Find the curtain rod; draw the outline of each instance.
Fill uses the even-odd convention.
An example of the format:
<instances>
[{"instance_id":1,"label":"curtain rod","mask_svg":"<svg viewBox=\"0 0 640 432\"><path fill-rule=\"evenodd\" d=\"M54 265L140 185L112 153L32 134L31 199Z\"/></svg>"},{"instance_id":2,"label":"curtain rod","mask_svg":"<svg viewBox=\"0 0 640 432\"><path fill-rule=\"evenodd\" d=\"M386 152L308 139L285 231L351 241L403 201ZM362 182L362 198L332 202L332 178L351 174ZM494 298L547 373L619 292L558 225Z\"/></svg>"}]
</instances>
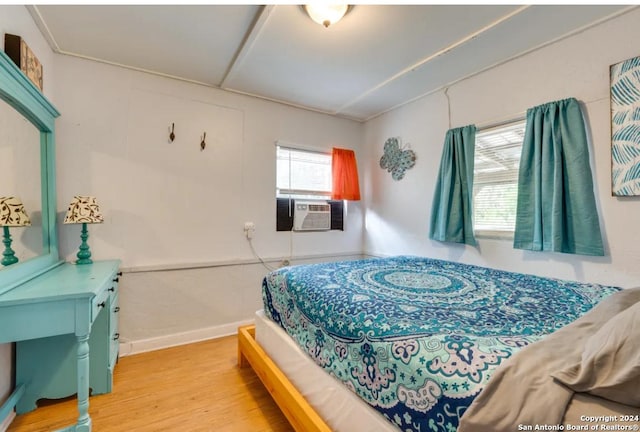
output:
<instances>
[{"instance_id":1,"label":"curtain rod","mask_svg":"<svg viewBox=\"0 0 640 432\"><path fill-rule=\"evenodd\" d=\"M280 140L274 141L274 145L284 148L294 150L298 150L312 152L326 154L331 154L333 145L329 148L325 148L317 147L306 145L300 145L296 143L288 142Z\"/></svg>"},{"instance_id":2,"label":"curtain rod","mask_svg":"<svg viewBox=\"0 0 640 432\"><path fill-rule=\"evenodd\" d=\"M476 125L477 131L486 131L504 126L513 123L521 122L526 120L526 113L522 112L516 116L511 118L478 125Z\"/></svg>"}]
</instances>

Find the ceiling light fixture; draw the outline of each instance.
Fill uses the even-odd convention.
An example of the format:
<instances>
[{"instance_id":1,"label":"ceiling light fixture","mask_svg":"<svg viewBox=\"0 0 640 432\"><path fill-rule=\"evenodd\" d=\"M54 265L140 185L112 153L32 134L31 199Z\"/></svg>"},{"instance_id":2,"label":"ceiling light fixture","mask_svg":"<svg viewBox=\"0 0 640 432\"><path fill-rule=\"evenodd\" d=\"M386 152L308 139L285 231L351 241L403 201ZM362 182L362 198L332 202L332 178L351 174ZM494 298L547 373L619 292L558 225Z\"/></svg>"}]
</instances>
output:
<instances>
[{"instance_id":1,"label":"ceiling light fixture","mask_svg":"<svg viewBox=\"0 0 640 432\"><path fill-rule=\"evenodd\" d=\"M333 24L337 23L351 8L351 6L346 4L334 4L316 3L312 4L304 5L303 8L310 18L317 23L322 25L326 28Z\"/></svg>"}]
</instances>

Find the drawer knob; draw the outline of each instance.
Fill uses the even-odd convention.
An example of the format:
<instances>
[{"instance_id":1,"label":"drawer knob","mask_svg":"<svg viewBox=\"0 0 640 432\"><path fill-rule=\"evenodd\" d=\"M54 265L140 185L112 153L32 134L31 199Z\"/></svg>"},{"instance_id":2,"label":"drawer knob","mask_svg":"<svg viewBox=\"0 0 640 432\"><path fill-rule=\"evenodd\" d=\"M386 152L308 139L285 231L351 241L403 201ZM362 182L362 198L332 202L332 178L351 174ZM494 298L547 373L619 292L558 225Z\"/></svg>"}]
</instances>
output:
<instances>
[{"instance_id":1,"label":"drawer knob","mask_svg":"<svg viewBox=\"0 0 640 432\"><path fill-rule=\"evenodd\" d=\"M113 282L117 282L115 283L119 282L119 277L117 277L113 279Z\"/></svg>"},{"instance_id":2,"label":"drawer knob","mask_svg":"<svg viewBox=\"0 0 640 432\"><path fill-rule=\"evenodd\" d=\"M114 313L116 313L120 311L120 307L118 306L114 308Z\"/></svg>"},{"instance_id":3,"label":"drawer knob","mask_svg":"<svg viewBox=\"0 0 640 432\"><path fill-rule=\"evenodd\" d=\"M123 273L121 272L123 271L119 271L117 274L117 276L122 276Z\"/></svg>"},{"instance_id":4,"label":"drawer knob","mask_svg":"<svg viewBox=\"0 0 640 432\"><path fill-rule=\"evenodd\" d=\"M112 287L107 290L110 292L114 292L115 291L115 287Z\"/></svg>"},{"instance_id":5,"label":"drawer knob","mask_svg":"<svg viewBox=\"0 0 640 432\"><path fill-rule=\"evenodd\" d=\"M113 339L115 341L117 341L119 339L120 335L119 333L115 333Z\"/></svg>"},{"instance_id":6,"label":"drawer knob","mask_svg":"<svg viewBox=\"0 0 640 432\"><path fill-rule=\"evenodd\" d=\"M106 306L106 302L104 301L100 303L97 306L101 308L105 307Z\"/></svg>"}]
</instances>

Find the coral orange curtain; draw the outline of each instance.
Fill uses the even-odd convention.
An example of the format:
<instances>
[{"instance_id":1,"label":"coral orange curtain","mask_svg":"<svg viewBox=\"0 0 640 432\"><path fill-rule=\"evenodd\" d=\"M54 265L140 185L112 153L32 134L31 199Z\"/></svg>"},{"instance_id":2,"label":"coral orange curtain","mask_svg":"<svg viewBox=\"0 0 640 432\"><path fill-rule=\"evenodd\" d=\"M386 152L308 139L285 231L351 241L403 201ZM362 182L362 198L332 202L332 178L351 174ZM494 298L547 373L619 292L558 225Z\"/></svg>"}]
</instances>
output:
<instances>
[{"instance_id":1,"label":"coral orange curtain","mask_svg":"<svg viewBox=\"0 0 640 432\"><path fill-rule=\"evenodd\" d=\"M331 198L335 200L360 200L360 193L357 166L354 150L334 148L332 150L332 193Z\"/></svg>"}]
</instances>

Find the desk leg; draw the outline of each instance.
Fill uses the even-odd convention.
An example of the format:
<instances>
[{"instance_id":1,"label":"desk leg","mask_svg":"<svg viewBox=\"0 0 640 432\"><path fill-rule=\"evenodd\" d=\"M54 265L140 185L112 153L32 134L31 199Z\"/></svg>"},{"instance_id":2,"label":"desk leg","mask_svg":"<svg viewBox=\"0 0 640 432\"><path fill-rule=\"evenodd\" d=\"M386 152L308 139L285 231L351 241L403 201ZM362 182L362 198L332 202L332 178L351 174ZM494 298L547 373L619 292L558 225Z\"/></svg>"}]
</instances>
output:
<instances>
[{"instance_id":1,"label":"desk leg","mask_svg":"<svg viewBox=\"0 0 640 432\"><path fill-rule=\"evenodd\" d=\"M89 415L89 373L90 369L89 352L89 334L77 336L77 383L78 387L77 392L79 417L76 427L76 432L91 432L91 419Z\"/></svg>"}]
</instances>

